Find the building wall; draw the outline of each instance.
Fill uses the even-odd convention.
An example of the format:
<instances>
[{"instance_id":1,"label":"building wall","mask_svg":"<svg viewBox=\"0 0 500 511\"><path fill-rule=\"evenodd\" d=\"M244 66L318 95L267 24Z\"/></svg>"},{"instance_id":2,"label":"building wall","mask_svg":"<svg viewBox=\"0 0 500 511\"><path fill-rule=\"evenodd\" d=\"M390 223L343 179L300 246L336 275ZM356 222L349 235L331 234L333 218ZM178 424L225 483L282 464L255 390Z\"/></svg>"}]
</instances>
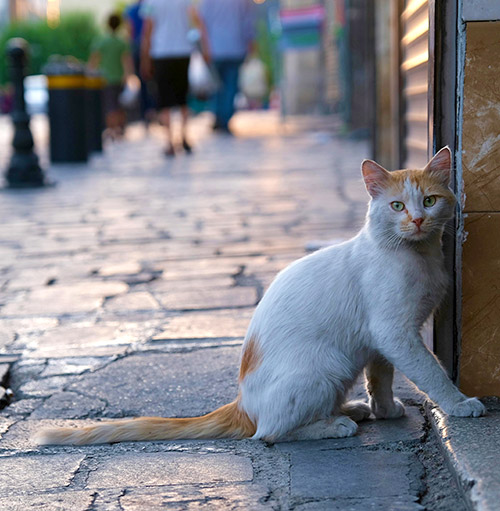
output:
<instances>
[{"instance_id":1,"label":"building wall","mask_svg":"<svg viewBox=\"0 0 500 511\"><path fill-rule=\"evenodd\" d=\"M306 114L323 111L324 107L324 96L325 76L323 47L316 47L295 49L289 48L283 50L281 59L282 63L280 90L281 91L282 111L285 115ZM321 0L280 0L280 8L285 9L292 9L308 7L320 4L324 6L325 2Z\"/></svg>"},{"instance_id":2,"label":"building wall","mask_svg":"<svg viewBox=\"0 0 500 511\"><path fill-rule=\"evenodd\" d=\"M60 8L61 14L70 11L91 11L99 22L104 23L108 16L114 9L118 3L116 0L86 0L83 2L80 0L60 0Z\"/></svg>"},{"instance_id":3,"label":"building wall","mask_svg":"<svg viewBox=\"0 0 500 511\"><path fill-rule=\"evenodd\" d=\"M324 100L326 109L331 112L338 110L341 93L340 94L339 71L340 61L336 38L336 33L338 22L336 19L336 4L334 0L325 0L326 19L325 23L323 43L324 63Z\"/></svg>"},{"instance_id":4,"label":"building wall","mask_svg":"<svg viewBox=\"0 0 500 511\"><path fill-rule=\"evenodd\" d=\"M282 57L283 69L283 78L281 86L282 102L283 113L291 115L298 114L308 114L320 111L322 109L323 81L323 75L321 65L321 52L317 49L309 49L311 50L289 51L285 51Z\"/></svg>"},{"instance_id":5,"label":"building wall","mask_svg":"<svg viewBox=\"0 0 500 511\"><path fill-rule=\"evenodd\" d=\"M20 19L35 19L45 16L47 4L47 0L5 0L0 2L0 16L2 15L2 11L9 15L4 19L0 20L5 22Z\"/></svg>"},{"instance_id":6,"label":"building wall","mask_svg":"<svg viewBox=\"0 0 500 511\"><path fill-rule=\"evenodd\" d=\"M1 27L9 22L10 15L9 2L8 0L0 0L0 27Z\"/></svg>"},{"instance_id":7,"label":"building wall","mask_svg":"<svg viewBox=\"0 0 500 511\"><path fill-rule=\"evenodd\" d=\"M472 395L500 395L500 106L500 67L498 63L500 52L500 21L492 22L472 22L467 24L464 87L462 160L464 187L466 197L464 210L466 238L463 248L462 342L460 361L460 386L465 393Z\"/></svg>"}]
</instances>

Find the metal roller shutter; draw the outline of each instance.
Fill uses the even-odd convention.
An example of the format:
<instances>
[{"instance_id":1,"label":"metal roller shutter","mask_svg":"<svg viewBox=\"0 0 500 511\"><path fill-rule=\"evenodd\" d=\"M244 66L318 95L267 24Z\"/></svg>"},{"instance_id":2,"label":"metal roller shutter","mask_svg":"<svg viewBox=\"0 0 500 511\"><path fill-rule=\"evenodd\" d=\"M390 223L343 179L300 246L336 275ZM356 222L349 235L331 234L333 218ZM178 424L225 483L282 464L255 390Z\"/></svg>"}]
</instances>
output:
<instances>
[{"instance_id":1,"label":"metal roller shutter","mask_svg":"<svg viewBox=\"0 0 500 511\"><path fill-rule=\"evenodd\" d=\"M401 49L402 55L401 71L404 85L403 94L405 106L404 116L405 134L403 142L404 168L419 168L425 165L427 161L428 135L428 108L429 74L428 66L429 58L429 9L428 0L405 0L405 7L401 17L402 29Z\"/></svg>"}]
</instances>

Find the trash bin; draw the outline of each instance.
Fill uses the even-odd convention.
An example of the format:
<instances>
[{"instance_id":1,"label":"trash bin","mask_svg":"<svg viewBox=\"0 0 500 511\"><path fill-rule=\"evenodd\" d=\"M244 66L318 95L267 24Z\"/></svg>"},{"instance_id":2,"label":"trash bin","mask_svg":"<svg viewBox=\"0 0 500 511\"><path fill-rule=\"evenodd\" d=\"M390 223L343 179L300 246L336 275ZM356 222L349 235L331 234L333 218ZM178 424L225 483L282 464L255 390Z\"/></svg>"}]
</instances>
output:
<instances>
[{"instance_id":1,"label":"trash bin","mask_svg":"<svg viewBox=\"0 0 500 511\"><path fill-rule=\"evenodd\" d=\"M104 118L102 93L104 86L104 81L99 73L87 71L85 78L86 102L86 117L87 139L87 145L88 153L97 152L102 152L102 135L104 128Z\"/></svg>"},{"instance_id":2,"label":"trash bin","mask_svg":"<svg viewBox=\"0 0 500 511\"><path fill-rule=\"evenodd\" d=\"M48 109L50 132L50 153L51 161L55 163L67 163L86 162L88 153L87 141L86 108L86 96L84 67L75 59L60 57L53 57L43 70L48 79L49 102Z\"/></svg>"}]
</instances>

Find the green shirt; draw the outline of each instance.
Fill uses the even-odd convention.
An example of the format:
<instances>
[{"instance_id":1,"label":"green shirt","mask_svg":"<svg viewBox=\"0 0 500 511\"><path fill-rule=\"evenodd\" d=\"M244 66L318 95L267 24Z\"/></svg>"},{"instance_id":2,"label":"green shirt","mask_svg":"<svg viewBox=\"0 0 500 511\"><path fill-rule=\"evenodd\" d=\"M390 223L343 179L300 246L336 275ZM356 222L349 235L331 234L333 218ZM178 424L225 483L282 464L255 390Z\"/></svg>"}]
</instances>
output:
<instances>
[{"instance_id":1,"label":"green shirt","mask_svg":"<svg viewBox=\"0 0 500 511\"><path fill-rule=\"evenodd\" d=\"M108 34L97 40L93 47L93 51L98 52L100 56L99 69L107 83L111 85L117 85L122 83L124 75L122 60L124 53L128 52L129 48L127 43L119 37L114 34Z\"/></svg>"}]
</instances>

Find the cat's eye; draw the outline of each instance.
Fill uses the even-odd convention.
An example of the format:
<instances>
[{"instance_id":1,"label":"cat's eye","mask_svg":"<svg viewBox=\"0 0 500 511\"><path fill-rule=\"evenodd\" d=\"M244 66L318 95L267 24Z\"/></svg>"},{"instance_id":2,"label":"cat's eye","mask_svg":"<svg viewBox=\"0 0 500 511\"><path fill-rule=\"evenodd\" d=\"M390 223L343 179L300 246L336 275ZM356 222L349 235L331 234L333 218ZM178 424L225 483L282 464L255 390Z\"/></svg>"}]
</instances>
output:
<instances>
[{"instance_id":1,"label":"cat's eye","mask_svg":"<svg viewBox=\"0 0 500 511\"><path fill-rule=\"evenodd\" d=\"M434 196L427 196L426 198L425 196L423 203L425 207L432 207L436 202L436 197Z\"/></svg>"},{"instance_id":2,"label":"cat's eye","mask_svg":"<svg viewBox=\"0 0 500 511\"><path fill-rule=\"evenodd\" d=\"M393 201L391 204L391 206L394 211L401 212L405 207L404 203L397 201Z\"/></svg>"}]
</instances>

